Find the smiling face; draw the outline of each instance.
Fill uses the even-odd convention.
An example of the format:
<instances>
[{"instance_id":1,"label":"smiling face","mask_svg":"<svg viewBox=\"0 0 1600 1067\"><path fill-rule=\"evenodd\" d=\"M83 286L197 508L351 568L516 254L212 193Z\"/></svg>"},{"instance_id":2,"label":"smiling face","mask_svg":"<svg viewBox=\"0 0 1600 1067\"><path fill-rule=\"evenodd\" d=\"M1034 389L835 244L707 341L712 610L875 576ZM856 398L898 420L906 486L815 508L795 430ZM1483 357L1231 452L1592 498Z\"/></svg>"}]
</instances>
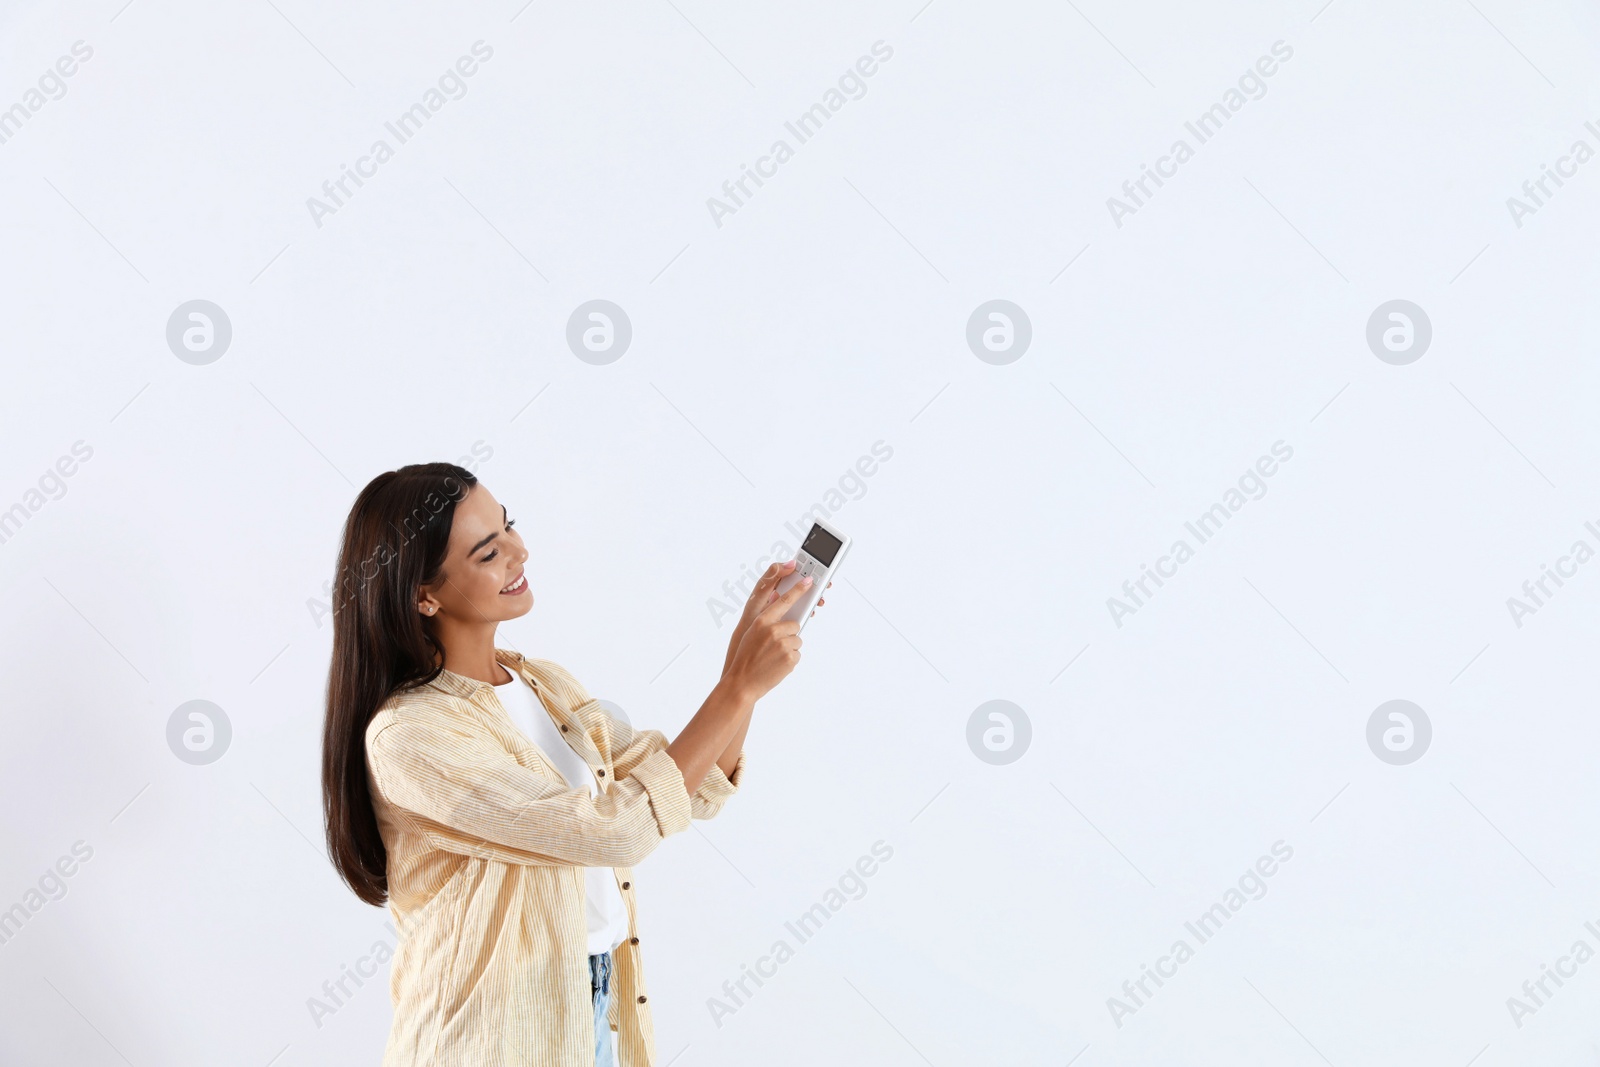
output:
<instances>
[{"instance_id":1,"label":"smiling face","mask_svg":"<svg viewBox=\"0 0 1600 1067\"><path fill-rule=\"evenodd\" d=\"M525 615L534 601L523 569L529 554L505 509L481 482L472 488L455 508L446 557L436 581L419 589L418 610L441 625L473 626L496 623Z\"/></svg>"}]
</instances>

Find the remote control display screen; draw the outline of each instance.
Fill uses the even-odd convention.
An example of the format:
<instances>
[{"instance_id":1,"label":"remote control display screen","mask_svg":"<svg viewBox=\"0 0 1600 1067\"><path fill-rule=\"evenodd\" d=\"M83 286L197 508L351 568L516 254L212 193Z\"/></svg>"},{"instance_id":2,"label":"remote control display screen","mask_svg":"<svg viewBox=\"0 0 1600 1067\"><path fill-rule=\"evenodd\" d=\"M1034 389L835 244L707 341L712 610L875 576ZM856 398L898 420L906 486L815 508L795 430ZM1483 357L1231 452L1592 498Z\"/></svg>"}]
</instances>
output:
<instances>
[{"instance_id":1,"label":"remote control display screen","mask_svg":"<svg viewBox=\"0 0 1600 1067\"><path fill-rule=\"evenodd\" d=\"M838 552L843 543L818 525L813 525L802 546L802 550L817 560L825 567L831 567Z\"/></svg>"}]
</instances>

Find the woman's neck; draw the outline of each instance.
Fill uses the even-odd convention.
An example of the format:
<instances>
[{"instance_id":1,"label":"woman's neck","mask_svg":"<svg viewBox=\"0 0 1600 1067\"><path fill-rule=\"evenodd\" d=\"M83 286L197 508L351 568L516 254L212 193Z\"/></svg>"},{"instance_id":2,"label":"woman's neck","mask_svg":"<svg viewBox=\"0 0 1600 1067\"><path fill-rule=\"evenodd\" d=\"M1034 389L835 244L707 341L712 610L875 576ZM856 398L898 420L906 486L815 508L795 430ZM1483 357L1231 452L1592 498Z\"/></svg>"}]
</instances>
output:
<instances>
[{"instance_id":1,"label":"woman's neck","mask_svg":"<svg viewBox=\"0 0 1600 1067\"><path fill-rule=\"evenodd\" d=\"M495 655L495 625L460 626L439 618L436 622L436 635L444 649L443 667L458 675L491 684L500 684L505 680Z\"/></svg>"}]
</instances>

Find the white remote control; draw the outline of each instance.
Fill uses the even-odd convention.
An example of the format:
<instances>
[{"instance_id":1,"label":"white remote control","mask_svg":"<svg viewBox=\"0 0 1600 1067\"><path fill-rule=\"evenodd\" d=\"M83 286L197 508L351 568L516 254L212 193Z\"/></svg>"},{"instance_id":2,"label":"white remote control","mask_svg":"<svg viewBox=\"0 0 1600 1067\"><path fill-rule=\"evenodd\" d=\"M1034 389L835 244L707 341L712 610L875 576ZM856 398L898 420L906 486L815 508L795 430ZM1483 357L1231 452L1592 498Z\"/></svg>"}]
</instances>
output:
<instances>
[{"instance_id":1,"label":"white remote control","mask_svg":"<svg viewBox=\"0 0 1600 1067\"><path fill-rule=\"evenodd\" d=\"M785 620L796 621L802 631L828 583L837 572L852 542L849 537L828 523L813 518L813 524L796 556L797 565L791 573L780 580L776 591L781 596L807 575L813 578L813 583L784 616Z\"/></svg>"}]
</instances>

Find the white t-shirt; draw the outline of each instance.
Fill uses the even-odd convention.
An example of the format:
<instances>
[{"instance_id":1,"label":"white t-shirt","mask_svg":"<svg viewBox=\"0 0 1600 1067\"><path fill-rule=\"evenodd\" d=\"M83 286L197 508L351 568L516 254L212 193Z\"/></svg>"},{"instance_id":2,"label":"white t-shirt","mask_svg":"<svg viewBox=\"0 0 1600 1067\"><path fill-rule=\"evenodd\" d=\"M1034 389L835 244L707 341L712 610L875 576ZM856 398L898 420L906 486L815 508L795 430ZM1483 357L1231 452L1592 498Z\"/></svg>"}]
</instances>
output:
<instances>
[{"instance_id":1,"label":"white t-shirt","mask_svg":"<svg viewBox=\"0 0 1600 1067\"><path fill-rule=\"evenodd\" d=\"M600 788L594 773L568 742L531 687L513 671L511 681L496 687L497 694L512 720L557 768L570 788L586 783L592 795L598 795ZM588 953L592 955L612 950L629 934L626 908L612 867L585 867Z\"/></svg>"}]
</instances>

